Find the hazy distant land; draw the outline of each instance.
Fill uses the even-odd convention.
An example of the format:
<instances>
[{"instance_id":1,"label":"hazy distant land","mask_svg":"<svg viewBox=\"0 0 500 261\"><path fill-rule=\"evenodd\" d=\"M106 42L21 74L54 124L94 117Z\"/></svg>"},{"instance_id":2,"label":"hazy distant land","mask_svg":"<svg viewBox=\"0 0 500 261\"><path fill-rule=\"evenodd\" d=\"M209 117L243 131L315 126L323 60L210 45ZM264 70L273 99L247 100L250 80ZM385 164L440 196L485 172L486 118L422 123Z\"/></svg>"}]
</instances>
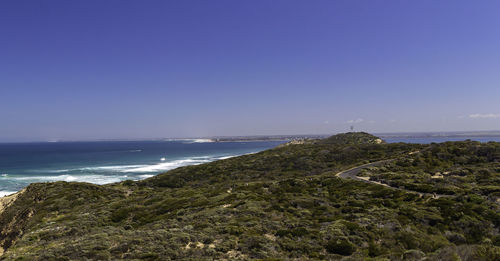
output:
<instances>
[{"instance_id":1,"label":"hazy distant land","mask_svg":"<svg viewBox=\"0 0 500 261\"><path fill-rule=\"evenodd\" d=\"M500 131L457 131L455 132L405 132L383 133L375 133L376 136L383 138L415 138L438 137L443 137L458 138L462 137L466 138L471 137L500 137ZM329 137L329 134L300 134L296 135L264 135L242 136L218 136L212 137L190 138L191 139L202 139L214 142L234 142L257 141L285 141L303 139L320 139Z\"/></svg>"}]
</instances>

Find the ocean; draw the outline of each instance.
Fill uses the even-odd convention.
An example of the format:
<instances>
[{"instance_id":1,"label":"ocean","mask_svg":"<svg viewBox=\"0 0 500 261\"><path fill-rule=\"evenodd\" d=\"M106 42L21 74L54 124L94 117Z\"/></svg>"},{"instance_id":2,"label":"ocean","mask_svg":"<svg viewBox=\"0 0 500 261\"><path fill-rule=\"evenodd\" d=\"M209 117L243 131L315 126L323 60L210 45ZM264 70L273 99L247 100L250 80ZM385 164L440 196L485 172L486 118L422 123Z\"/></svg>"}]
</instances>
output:
<instances>
[{"instance_id":1,"label":"ocean","mask_svg":"<svg viewBox=\"0 0 500 261\"><path fill-rule=\"evenodd\" d=\"M0 196L11 194L34 182L69 181L75 181L102 184L112 183L127 180L140 180L182 166L206 163L216 160L257 152L275 147L285 141L216 142L194 140L156 141L110 141L88 142L52 142L30 143L0 143ZM500 141L500 137L429 137L421 138L392 137L383 139L390 142L429 143L470 139L483 142L492 141Z\"/></svg>"},{"instance_id":2,"label":"ocean","mask_svg":"<svg viewBox=\"0 0 500 261\"><path fill-rule=\"evenodd\" d=\"M34 182L67 181L76 181L103 184L118 182L124 180L140 180L182 166L198 164L245 154L253 153L272 148L285 141L221 142L206 142L206 140L178 140L176 141L111 141L89 142L54 142L32 143L0 143L0 196L11 194Z\"/></svg>"}]
</instances>

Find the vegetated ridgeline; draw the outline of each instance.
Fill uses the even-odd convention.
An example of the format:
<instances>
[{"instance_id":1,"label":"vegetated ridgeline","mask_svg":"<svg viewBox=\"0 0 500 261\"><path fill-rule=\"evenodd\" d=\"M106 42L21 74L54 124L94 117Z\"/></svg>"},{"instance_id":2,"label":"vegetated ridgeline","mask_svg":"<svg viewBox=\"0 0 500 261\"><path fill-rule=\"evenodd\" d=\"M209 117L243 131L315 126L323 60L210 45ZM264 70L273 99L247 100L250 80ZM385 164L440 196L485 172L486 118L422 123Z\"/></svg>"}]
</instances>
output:
<instances>
[{"instance_id":1,"label":"vegetated ridgeline","mask_svg":"<svg viewBox=\"0 0 500 261\"><path fill-rule=\"evenodd\" d=\"M4 208L0 216L0 245L5 251L1 259L9 260L92 259L96 260L119 259L142 259L153 260L186 259L206 260L221 259L337 259L356 260L365 259L384 260L500 260L500 205L500 143L458 142L424 145L399 143L387 144L367 133L348 133L321 140L308 140L302 144L291 144L262 152L200 165L179 168L142 181L128 181L103 186L71 182L39 183L30 185ZM336 177L336 173L364 164L389 159L393 160L364 167L356 175L391 187ZM447 195L451 197L432 198L433 193ZM424 196L404 190L422 192Z\"/></svg>"}]
</instances>

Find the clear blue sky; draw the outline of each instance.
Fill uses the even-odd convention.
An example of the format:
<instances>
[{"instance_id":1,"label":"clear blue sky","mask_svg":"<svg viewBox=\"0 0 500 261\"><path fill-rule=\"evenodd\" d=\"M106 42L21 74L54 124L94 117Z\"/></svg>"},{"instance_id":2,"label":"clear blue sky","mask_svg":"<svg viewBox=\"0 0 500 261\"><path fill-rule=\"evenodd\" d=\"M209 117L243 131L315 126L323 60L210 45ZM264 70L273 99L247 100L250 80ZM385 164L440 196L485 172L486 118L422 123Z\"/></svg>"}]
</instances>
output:
<instances>
[{"instance_id":1,"label":"clear blue sky","mask_svg":"<svg viewBox=\"0 0 500 261\"><path fill-rule=\"evenodd\" d=\"M373 132L491 130L500 130L500 1L389 1L385 0L305 1L278 0L220 1L123 1L16 0L0 2L0 141L71 139L138 138L227 135L335 133L345 131L354 123L356 129Z\"/></svg>"}]
</instances>

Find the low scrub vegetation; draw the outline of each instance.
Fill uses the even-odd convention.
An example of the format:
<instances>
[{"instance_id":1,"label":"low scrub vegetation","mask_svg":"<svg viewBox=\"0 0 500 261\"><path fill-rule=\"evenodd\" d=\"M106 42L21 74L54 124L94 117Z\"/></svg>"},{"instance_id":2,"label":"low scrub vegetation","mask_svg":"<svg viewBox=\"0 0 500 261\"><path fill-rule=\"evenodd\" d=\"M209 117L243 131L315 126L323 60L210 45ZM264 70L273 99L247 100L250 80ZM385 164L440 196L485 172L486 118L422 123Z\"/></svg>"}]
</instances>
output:
<instances>
[{"instance_id":1,"label":"low scrub vegetation","mask_svg":"<svg viewBox=\"0 0 500 261\"><path fill-rule=\"evenodd\" d=\"M378 138L367 134L350 133L329 140L284 146L258 153L196 166L182 167L139 182L128 181L104 186L65 182L33 184L9 207L0 215L1 245L6 251L2 257L6 260L60 260L85 259L104 260L127 259L161 260L178 259L201 260L226 259L253 259L276 260L286 259L413 260L500 260L500 209L498 199L500 144L494 143L459 142L427 145L403 144L386 144L373 141ZM449 195L439 198L363 182L338 178L334 173L364 163L393 158L398 159L381 166L372 168L362 174L385 183L414 190ZM437 172L446 173L444 178L432 178Z\"/></svg>"}]
</instances>

